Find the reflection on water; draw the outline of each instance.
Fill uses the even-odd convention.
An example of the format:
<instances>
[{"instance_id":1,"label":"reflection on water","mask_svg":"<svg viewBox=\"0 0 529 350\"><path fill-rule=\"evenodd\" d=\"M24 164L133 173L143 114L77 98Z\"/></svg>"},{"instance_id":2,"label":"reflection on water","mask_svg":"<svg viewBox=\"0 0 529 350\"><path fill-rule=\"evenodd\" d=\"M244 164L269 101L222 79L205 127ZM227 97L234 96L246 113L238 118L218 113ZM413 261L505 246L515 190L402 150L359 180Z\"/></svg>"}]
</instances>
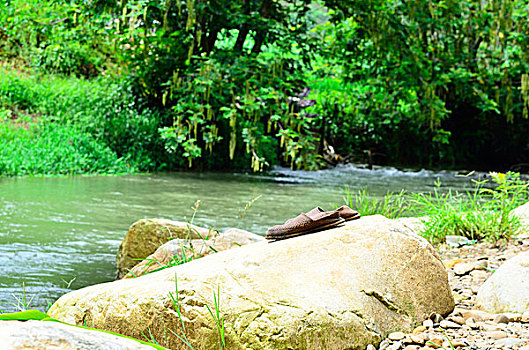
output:
<instances>
[{"instance_id":1,"label":"reflection on water","mask_svg":"<svg viewBox=\"0 0 529 350\"><path fill-rule=\"evenodd\" d=\"M91 177L0 179L0 310L13 310L17 301L11 294L21 297L23 281L28 299L35 295L32 304L42 309L69 290L115 279L115 253L129 226L138 219L155 217L182 220L190 219L193 213L191 208L197 199L202 201L195 220L196 224L221 230L231 227L237 227L264 235L267 227L284 222L288 218L318 206L328 209L343 202L343 189L347 185L354 189L367 188L370 193L381 195L386 192L404 189L417 192L431 190L435 179L439 177L445 187L459 189L468 184L468 180L456 177L450 172L436 172L426 171L410 172L389 168L381 168L370 171L350 165L314 172L293 171L280 168L265 174L221 173L181 173L112 177L101 176ZM263 196L254 203L242 219L238 216L248 202L259 195Z\"/></svg>"}]
</instances>

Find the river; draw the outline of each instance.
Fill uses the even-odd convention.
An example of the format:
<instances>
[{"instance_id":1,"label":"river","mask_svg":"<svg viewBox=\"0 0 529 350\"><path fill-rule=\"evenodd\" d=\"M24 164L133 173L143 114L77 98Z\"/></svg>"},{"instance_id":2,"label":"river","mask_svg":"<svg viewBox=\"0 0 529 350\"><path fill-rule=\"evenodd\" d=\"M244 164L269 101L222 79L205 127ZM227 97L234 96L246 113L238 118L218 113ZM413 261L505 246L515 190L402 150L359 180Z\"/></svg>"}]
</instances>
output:
<instances>
[{"instance_id":1,"label":"river","mask_svg":"<svg viewBox=\"0 0 529 350\"><path fill-rule=\"evenodd\" d=\"M192 207L197 200L201 201L194 221L196 225L223 230L233 226L264 235L268 226L282 223L287 219L318 206L329 209L342 204L345 185L355 189L365 188L374 195L381 195L389 191L407 190L417 192L431 191L436 178L440 179L444 188L462 189L468 186L469 180L458 177L453 172L403 171L391 168L379 168L370 171L351 165L313 172L293 171L281 168L262 174L230 173L188 173L148 174L125 176L83 176L40 178L0 178L0 311L14 311L26 292L26 302L31 302L31 306L44 310L60 296L73 289L113 280L115 276L115 254L123 237L132 223L141 218L165 218L182 221L191 219L193 212ZM256 200L241 219L239 213L243 211L247 203L259 196Z\"/></svg>"}]
</instances>

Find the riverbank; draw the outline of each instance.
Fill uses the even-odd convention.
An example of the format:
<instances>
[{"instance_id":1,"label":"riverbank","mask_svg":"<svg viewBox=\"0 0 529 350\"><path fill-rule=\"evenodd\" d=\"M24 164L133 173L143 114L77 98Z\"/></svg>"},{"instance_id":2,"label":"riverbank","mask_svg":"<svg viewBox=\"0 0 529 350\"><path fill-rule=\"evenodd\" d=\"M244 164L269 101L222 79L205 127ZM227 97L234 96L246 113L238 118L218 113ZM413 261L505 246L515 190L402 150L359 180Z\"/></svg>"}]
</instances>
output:
<instances>
[{"instance_id":1,"label":"riverbank","mask_svg":"<svg viewBox=\"0 0 529 350\"><path fill-rule=\"evenodd\" d=\"M474 310L477 292L483 284L504 262L520 253L529 251L529 235L525 233L523 237L495 244L486 242L479 242L472 244L466 244L459 247L448 247L445 243L436 247L449 275L449 281L456 304L454 311L444 317L435 314L412 332L408 334L398 332L390 335L388 339L383 342L376 348L382 350L430 350L439 348L450 349L454 348L463 349L529 349L529 310L525 313L515 313L493 314Z\"/></svg>"}]
</instances>

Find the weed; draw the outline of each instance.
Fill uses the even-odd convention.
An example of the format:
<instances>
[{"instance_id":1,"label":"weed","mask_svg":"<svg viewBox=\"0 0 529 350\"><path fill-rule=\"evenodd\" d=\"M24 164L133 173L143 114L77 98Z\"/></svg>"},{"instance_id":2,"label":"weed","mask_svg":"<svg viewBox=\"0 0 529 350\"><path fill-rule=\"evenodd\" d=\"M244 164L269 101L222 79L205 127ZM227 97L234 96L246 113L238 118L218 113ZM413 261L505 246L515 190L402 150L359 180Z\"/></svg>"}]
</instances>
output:
<instances>
[{"instance_id":1,"label":"weed","mask_svg":"<svg viewBox=\"0 0 529 350\"><path fill-rule=\"evenodd\" d=\"M395 218L403 216L408 216L413 208L411 208L411 204L408 200L407 194L404 190L398 193L393 193L389 192L381 198L370 196L365 189L358 190L356 193L352 193L348 185L345 190L345 195L344 200L347 205L356 210L365 216L379 214L391 218Z\"/></svg>"},{"instance_id":2,"label":"weed","mask_svg":"<svg viewBox=\"0 0 529 350\"><path fill-rule=\"evenodd\" d=\"M440 328L440 329L444 336L449 346L449 350L455 350L455 348L452 341L443 328ZM431 345L435 348L437 348L443 350L448 350L443 346L439 346L439 344L437 344L431 341L429 341L425 344Z\"/></svg>"},{"instance_id":3,"label":"weed","mask_svg":"<svg viewBox=\"0 0 529 350\"><path fill-rule=\"evenodd\" d=\"M193 347L187 338L186 333L185 323L184 323L181 312L179 298L179 294L177 280L177 276L175 273L175 295L171 292L169 293L169 297L176 312L177 312L178 318L180 321L182 329L182 334L180 335L175 332L172 330L169 331L173 334L192 350L194 349Z\"/></svg>"},{"instance_id":4,"label":"weed","mask_svg":"<svg viewBox=\"0 0 529 350\"><path fill-rule=\"evenodd\" d=\"M454 235L463 236L473 240L483 239L495 242L505 239L510 239L519 229L521 224L518 218L510 214L511 210L515 208L528 198L527 184L519 180L519 174L512 173L502 174L491 173L492 183L486 180L482 181L474 181L474 189L461 193L449 191L445 193L440 192L440 182L436 183L433 193L427 194L411 194L411 200L417 211L421 212L430 218L424 222L425 227L423 236L435 243L443 241L446 235Z\"/></svg>"},{"instance_id":5,"label":"weed","mask_svg":"<svg viewBox=\"0 0 529 350\"><path fill-rule=\"evenodd\" d=\"M440 180L435 182L434 190L430 193L407 193L403 191L396 193L387 193L384 197L380 198L369 196L365 189L352 193L348 187L345 191L344 202L364 215L380 214L390 218L395 218L412 215L429 217L424 222L424 230L420 234L433 243L443 242L447 235L463 236L473 240L486 240L497 242L510 239L513 235L517 233L521 225L520 220L515 216L509 214L512 210L529 199L528 183L521 180L518 173L490 173L491 180L473 181L474 187L466 192L442 191Z\"/></svg>"},{"instance_id":6,"label":"weed","mask_svg":"<svg viewBox=\"0 0 529 350\"><path fill-rule=\"evenodd\" d=\"M220 287L218 286L217 292L218 293L214 294L215 314L212 310L208 304L206 304L207 309L214 320L216 325L219 336L220 345L220 349L225 349L225 330L224 319L220 312Z\"/></svg>"},{"instance_id":7,"label":"weed","mask_svg":"<svg viewBox=\"0 0 529 350\"><path fill-rule=\"evenodd\" d=\"M213 294L214 302L214 310L207 304L205 305L207 309L215 323L219 337L219 349L225 349L225 329L224 318L221 314L220 307L220 288L218 285L217 292ZM188 338L187 338L185 325L181 311L179 299L179 294L177 280L177 276L175 273L175 295L171 292L169 293L169 297L174 308L176 312L181 325L181 335L172 330L168 330L184 343L188 348L192 350L194 349Z\"/></svg>"},{"instance_id":8,"label":"weed","mask_svg":"<svg viewBox=\"0 0 529 350\"><path fill-rule=\"evenodd\" d=\"M25 282L23 282L22 295L20 298L13 294L12 295L15 299L17 301L16 305L15 303L11 303L12 307L13 306L20 311L25 311L30 310L31 306L31 304L35 296L35 295L28 301L25 288Z\"/></svg>"},{"instance_id":9,"label":"weed","mask_svg":"<svg viewBox=\"0 0 529 350\"><path fill-rule=\"evenodd\" d=\"M242 219L246 214L248 210L256 201L262 197L262 195L258 195L258 196L249 201L245 206L245 207L242 212L239 208L239 211L238 209L239 219Z\"/></svg>"}]
</instances>

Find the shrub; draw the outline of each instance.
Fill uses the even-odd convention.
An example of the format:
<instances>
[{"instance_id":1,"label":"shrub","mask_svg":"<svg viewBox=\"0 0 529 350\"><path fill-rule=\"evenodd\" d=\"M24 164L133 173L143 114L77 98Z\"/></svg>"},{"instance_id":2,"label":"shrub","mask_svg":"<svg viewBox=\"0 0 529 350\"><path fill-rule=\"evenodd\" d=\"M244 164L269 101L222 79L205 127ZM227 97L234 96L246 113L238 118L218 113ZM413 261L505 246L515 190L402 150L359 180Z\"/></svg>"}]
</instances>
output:
<instances>
[{"instance_id":1,"label":"shrub","mask_svg":"<svg viewBox=\"0 0 529 350\"><path fill-rule=\"evenodd\" d=\"M36 124L31 122L25 127L12 125L11 122L0 121L0 174L9 176L36 175L122 173L138 170L120 158L109 148L96 140L89 134L71 126L63 126L55 124Z\"/></svg>"},{"instance_id":2,"label":"shrub","mask_svg":"<svg viewBox=\"0 0 529 350\"><path fill-rule=\"evenodd\" d=\"M74 77L59 77L51 75L29 74L11 71L0 68L0 107L13 111L13 118L27 116L41 120L45 123L54 123L67 126L72 129L78 130L111 150L119 158L123 158L136 169L143 170L159 169L172 162L165 152L157 132L163 114L151 109L142 107L135 99L125 85L102 78L91 80Z\"/></svg>"}]
</instances>

